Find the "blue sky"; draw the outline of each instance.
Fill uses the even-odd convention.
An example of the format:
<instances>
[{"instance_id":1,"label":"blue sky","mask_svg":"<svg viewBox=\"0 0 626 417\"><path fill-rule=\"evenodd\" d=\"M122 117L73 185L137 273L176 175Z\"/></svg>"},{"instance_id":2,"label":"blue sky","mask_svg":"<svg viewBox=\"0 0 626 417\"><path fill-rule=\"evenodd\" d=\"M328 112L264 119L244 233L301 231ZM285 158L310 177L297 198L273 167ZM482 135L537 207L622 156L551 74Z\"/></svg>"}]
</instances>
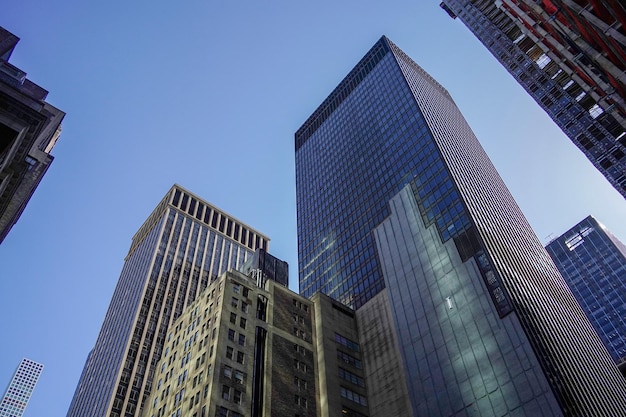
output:
<instances>
[{"instance_id":1,"label":"blue sky","mask_svg":"<svg viewBox=\"0 0 626 417\"><path fill-rule=\"evenodd\" d=\"M1 5L0 25L22 38L10 61L28 73L30 79L49 90L48 102L67 112L61 137L53 152L55 161L18 222L0 248L1 281L0 320L0 388L6 384L22 356L44 363L45 369L24 417L65 415L87 355L96 338L133 235L172 184L176 182L271 237L270 252L290 263L292 290L297 288L297 259L293 133L383 33L449 90L543 243L566 230L591 213L619 237L626 241L626 203L462 24L449 18L438 6L439 1L277 1L263 2L163 1L103 2L22 0Z\"/></svg>"}]
</instances>

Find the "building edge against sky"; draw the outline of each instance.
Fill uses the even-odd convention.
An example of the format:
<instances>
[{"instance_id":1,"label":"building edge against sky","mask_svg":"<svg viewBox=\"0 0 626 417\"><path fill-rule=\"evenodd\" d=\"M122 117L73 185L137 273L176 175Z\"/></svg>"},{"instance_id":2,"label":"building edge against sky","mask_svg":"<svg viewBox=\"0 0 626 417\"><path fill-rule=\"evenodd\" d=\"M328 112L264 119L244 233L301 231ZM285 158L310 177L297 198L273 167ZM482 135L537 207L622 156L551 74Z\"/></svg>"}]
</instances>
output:
<instances>
[{"instance_id":1,"label":"building edge against sky","mask_svg":"<svg viewBox=\"0 0 626 417\"><path fill-rule=\"evenodd\" d=\"M318 290L358 309L387 287L408 381L416 381L408 387L414 414L428 410L431 415L453 415L450 404L471 410L489 410L493 413L522 407L526 414L560 415L549 391L528 392L528 387L540 387L547 380L565 414L614 416L626 413L626 382L621 377L579 306L446 90L385 37L381 38L295 134L300 292L309 297ZM425 381L467 381L465 385L424 400L421 389L427 385ZM485 355L486 362L462 357L464 351ZM394 213L389 202L401 197L403 210ZM488 321L480 326L463 322L465 316ZM429 271L432 281L426 287L419 268ZM411 228L394 229L392 222L409 224ZM426 357L415 356L419 350L433 351ZM432 309L424 313L414 306L429 305ZM506 404L506 398L519 398L519 404ZM498 386L504 369L508 383ZM415 254L408 256L409 247L416 243ZM509 362L511 349L518 355ZM374 242L373 230L380 229ZM411 294L412 300L399 298Z\"/></svg>"},{"instance_id":2,"label":"building edge against sky","mask_svg":"<svg viewBox=\"0 0 626 417\"><path fill-rule=\"evenodd\" d=\"M94 347L89 354L68 411L67 417L96 417L139 416L143 405L151 390L156 363L160 358L169 326L208 284L225 271L240 266L257 248L269 249L269 238L179 186L174 184L134 236L102 326Z\"/></svg>"},{"instance_id":3,"label":"building edge against sky","mask_svg":"<svg viewBox=\"0 0 626 417\"><path fill-rule=\"evenodd\" d=\"M453 18L459 18L545 111L621 195L626 197L626 10L623 2L553 0L443 0L441 7ZM520 122L525 118L520 114Z\"/></svg>"},{"instance_id":4,"label":"building edge against sky","mask_svg":"<svg viewBox=\"0 0 626 417\"><path fill-rule=\"evenodd\" d=\"M589 216L546 245L547 250L612 357L622 372L626 375L626 246L592 216Z\"/></svg>"},{"instance_id":5,"label":"building edge against sky","mask_svg":"<svg viewBox=\"0 0 626 417\"><path fill-rule=\"evenodd\" d=\"M7 417L21 417L26 408L31 396L44 367L43 365L29 359L23 358L17 368L0 402L0 416Z\"/></svg>"},{"instance_id":6,"label":"building edge against sky","mask_svg":"<svg viewBox=\"0 0 626 417\"><path fill-rule=\"evenodd\" d=\"M54 158L50 153L58 140L61 130L61 122L66 114L45 102L48 92L28 79L25 72L9 63L9 58L20 39L0 26L0 244L20 217L32 195L47 171Z\"/></svg>"}]
</instances>

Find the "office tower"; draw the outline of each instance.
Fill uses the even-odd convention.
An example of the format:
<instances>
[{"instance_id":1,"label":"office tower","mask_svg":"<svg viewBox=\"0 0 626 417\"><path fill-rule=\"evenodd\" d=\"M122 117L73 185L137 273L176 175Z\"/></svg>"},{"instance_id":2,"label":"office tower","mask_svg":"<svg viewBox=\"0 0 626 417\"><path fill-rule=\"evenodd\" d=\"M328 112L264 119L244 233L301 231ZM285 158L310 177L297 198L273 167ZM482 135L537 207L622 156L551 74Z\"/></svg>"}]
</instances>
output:
<instances>
[{"instance_id":1,"label":"office tower","mask_svg":"<svg viewBox=\"0 0 626 417\"><path fill-rule=\"evenodd\" d=\"M390 41L382 37L295 134L300 292L307 296L318 290L360 310L373 300L391 309L413 415L446 416L464 412L479 415L503 415L508 412L523 415L626 415L626 385L576 301L447 91Z\"/></svg>"},{"instance_id":2,"label":"office tower","mask_svg":"<svg viewBox=\"0 0 626 417\"><path fill-rule=\"evenodd\" d=\"M562 130L621 194L626 198L626 59L626 6L620 1L526 0L443 0L441 5L452 18L459 18L549 115ZM520 114L520 124L525 119Z\"/></svg>"},{"instance_id":3,"label":"office tower","mask_svg":"<svg viewBox=\"0 0 626 417\"><path fill-rule=\"evenodd\" d=\"M179 186L174 184L134 236L95 346L89 354L68 412L68 417L119 417L139 416L145 401L151 391L155 366L160 358L169 326L209 283L226 270L240 266L258 248L268 249L269 239L258 232Z\"/></svg>"},{"instance_id":4,"label":"office tower","mask_svg":"<svg viewBox=\"0 0 626 417\"><path fill-rule=\"evenodd\" d=\"M551 242L545 247L615 362L619 365L622 372L626 374L626 247L591 215Z\"/></svg>"},{"instance_id":5,"label":"office tower","mask_svg":"<svg viewBox=\"0 0 626 417\"><path fill-rule=\"evenodd\" d=\"M24 358L20 363L10 382L0 403L0 416L5 417L21 417L26 407L41 373L43 369L43 365L28 359Z\"/></svg>"},{"instance_id":6,"label":"office tower","mask_svg":"<svg viewBox=\"0 0 626 417\"><path fill-rule=\"evenodd\" d=\"M185 311L168 332L164 353L156 368L155 385L144 412L145 417L179 416L200 417L252 417L335 416L358 417L367 415L367 401L354 312L320 293L310 301L273 280L262 282L231 269L212 283Z\"/></svg>"},{"instance_id":7,"label":"office tower","mask_svg":"<svg viewBox=\"0 0 626 417\"><path fill-rule=\"evenodd\" d=\"M9 59L19 39L19 38L0 26L0 244L19 218L28 202L53 160L51 152L59 137L61 130L61 122L65 114L45 101L48 92L28 79L25 72L9 63Z\"/></svg>"}]
</instances>

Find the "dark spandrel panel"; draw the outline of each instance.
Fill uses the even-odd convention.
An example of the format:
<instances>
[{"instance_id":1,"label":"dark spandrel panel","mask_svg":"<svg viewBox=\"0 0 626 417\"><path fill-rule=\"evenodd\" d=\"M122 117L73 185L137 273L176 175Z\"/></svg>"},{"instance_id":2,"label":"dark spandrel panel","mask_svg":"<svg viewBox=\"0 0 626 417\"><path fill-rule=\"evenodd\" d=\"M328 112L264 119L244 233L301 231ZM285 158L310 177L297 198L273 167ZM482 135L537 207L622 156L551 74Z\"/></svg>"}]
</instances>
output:
<instances>
[{"instance_id":1,"label":"dark spandrel panel","mask_svg":"<svg viewBox=\"0 0 626 417\"><path fill-rule=\"evenodd\" d=\"M481 248L476 232L474 228L470 228L453 239L462 261L464 262L471 258L479 252Z\"/></svg>"}]
</instances>

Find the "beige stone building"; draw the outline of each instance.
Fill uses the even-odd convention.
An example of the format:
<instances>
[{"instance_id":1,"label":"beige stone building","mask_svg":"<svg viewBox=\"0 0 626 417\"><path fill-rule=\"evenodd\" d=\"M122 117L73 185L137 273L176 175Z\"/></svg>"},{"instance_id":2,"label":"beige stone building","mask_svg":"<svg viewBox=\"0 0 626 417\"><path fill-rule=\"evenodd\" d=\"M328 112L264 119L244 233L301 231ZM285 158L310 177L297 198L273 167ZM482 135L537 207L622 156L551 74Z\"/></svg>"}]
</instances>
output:
<instances>
[{"instance_id":1,"label":"beige stone building","mask_svg":"<svg viewBox=\"0 0 626 417\"><path fill-rule=\"evenodd\" d=\"M363 357L355 312L322 294L316 294L310 301L272 280L257 279L253 271L250 277L235 271L228 271L206 288L173 325L168 333L161 361L157 364L152 393L144 408L144 417L235 417L250 416L295 417L335 416L358 417L370 415ZM373 321L367 317L363 323L372 325Z\"/></svg>"}]
</instances>

